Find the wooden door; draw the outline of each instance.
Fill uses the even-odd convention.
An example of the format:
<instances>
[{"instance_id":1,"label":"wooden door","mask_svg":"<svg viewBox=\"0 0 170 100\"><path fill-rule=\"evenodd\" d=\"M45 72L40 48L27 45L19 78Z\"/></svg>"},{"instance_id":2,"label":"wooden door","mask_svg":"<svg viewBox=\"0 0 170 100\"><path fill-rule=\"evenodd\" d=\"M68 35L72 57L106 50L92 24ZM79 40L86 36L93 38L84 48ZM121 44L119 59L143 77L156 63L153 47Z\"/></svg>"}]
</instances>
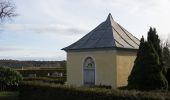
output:
<instances>
[{"instance_id":1,"label":"wooden door","mask_svg":"<svg viewBox=\"0 0 170 100\"><path fill-rule=\"evenodd\" d=\"M90 57L89 57L85 59L83 69L83 77L84 85L89 85L87 86L95 85L95 65L94 60Z\"/></svg>"}]
</instances>

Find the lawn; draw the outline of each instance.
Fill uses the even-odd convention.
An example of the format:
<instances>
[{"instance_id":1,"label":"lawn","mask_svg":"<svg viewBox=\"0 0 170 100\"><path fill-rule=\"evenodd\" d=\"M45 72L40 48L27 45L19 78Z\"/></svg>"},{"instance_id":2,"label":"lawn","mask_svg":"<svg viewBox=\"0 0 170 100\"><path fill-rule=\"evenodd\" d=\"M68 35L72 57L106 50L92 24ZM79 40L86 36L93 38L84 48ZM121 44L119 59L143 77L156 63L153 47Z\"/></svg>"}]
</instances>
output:
<instances>
[{"instance_id":1,"label":"lawn","mask_svg":"<svg viewBox=\"0 0 170 100\"><path fill-rule=\"evenodd\" d=\"M0 100L18 100L18 94L20 93L16 92L0 92Z\"/></svg>"}]
</instances>

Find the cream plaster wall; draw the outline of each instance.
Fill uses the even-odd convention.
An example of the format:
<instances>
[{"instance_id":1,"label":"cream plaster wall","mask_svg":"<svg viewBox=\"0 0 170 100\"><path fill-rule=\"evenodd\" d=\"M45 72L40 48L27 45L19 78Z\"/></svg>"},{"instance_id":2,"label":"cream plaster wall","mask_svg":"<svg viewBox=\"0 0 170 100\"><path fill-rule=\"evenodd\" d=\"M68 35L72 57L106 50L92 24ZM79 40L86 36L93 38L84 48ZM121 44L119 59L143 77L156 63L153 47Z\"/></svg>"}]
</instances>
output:
<instances>
[{"instance_id":1,"label":"cream plaster wall","mask_svg":"<svg viewBox=\"0 0 170 100\"><path fill-rule=\"evenodd\" d=\"M127 79L128 81L128 76L130 75L132 68L133 67L136 56L136 53L134 52L117 51L116 61L117 59L116 63L117 61L117 87L126 86L128 83Z\"/></svg>"},{"instance_id":2,"label":"cream plaster wall","mask_svg":"<svg viewBox=\"0 0 170 100\"><path fill-rule=\"evenodd\" d=\"M92 57L94 59L96 66L96 77L95 84L98 85L110 85L114 88L116 88L116 66L116 57L115 55L116 51L114 50L103 50L101 51L97 51L79 52L67 52L67 80L68 84L73 85L79 86L83 86L83 63L86 57Z\"/></svg>"},{"instance_id":3,"label":"cream plaster wall","mask_svg":"<svg viewBox=\"0 0 170 100\"><path fill-rule=\"evenodd\" d=\"M96 66L96 75L95 84L98 85L110 85L114 88L116 88L122 86L126 86L128 77L132 69L136 56L136 52L119 51L113 50L103 50L101 51L97 50L99 51L95 51L81 52L80 51L74 52L67 52L67 82L69 85L82 86L83 86L83 64L86 57L91 57L94 59Z\"/></svg>"}]
</instances>

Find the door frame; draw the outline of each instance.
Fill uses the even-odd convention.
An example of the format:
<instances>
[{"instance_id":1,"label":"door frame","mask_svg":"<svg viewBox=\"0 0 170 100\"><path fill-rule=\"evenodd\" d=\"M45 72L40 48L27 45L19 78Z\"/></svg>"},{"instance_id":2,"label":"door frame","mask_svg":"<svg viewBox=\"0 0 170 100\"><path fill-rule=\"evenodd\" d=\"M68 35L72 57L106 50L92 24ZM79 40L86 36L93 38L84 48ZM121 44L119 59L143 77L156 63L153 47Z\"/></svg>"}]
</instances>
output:
<instances>
[{"instance_id":1,"label":"door frame","mask_svg":"<svg viewBox=\"0 0 170 100\"><path fill-rule=\"evenodd\" d=\"M85 56L83 59L82 64L82 68L81 66L82 70L82 85L85 86L84 81L84 64L86 59L88 58L92 58L92 59L94 62L94 76L95 80L94 81L94 85L96 85L96 78L97 80L96 73L96 61L94 57L92 56Z\"/></svg>"}]
</instances>

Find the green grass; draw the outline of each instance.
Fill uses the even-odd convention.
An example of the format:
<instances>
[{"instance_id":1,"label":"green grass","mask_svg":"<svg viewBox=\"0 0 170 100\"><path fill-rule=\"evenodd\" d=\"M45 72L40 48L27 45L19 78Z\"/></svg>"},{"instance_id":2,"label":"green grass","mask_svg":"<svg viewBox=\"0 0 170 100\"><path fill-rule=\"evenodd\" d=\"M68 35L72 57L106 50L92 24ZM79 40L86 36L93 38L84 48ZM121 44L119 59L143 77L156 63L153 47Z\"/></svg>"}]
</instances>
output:
<instances>
[{"instance_id":1,"label":"green grass","mask_svg":"<svg viewBox=\"0 0 170 100\"><path fill-rule=\"evenodd\" d=\"M18 100L18 95L20 94L17 92L0 92L0 100Z\"/></svg>"}]
</instances>

